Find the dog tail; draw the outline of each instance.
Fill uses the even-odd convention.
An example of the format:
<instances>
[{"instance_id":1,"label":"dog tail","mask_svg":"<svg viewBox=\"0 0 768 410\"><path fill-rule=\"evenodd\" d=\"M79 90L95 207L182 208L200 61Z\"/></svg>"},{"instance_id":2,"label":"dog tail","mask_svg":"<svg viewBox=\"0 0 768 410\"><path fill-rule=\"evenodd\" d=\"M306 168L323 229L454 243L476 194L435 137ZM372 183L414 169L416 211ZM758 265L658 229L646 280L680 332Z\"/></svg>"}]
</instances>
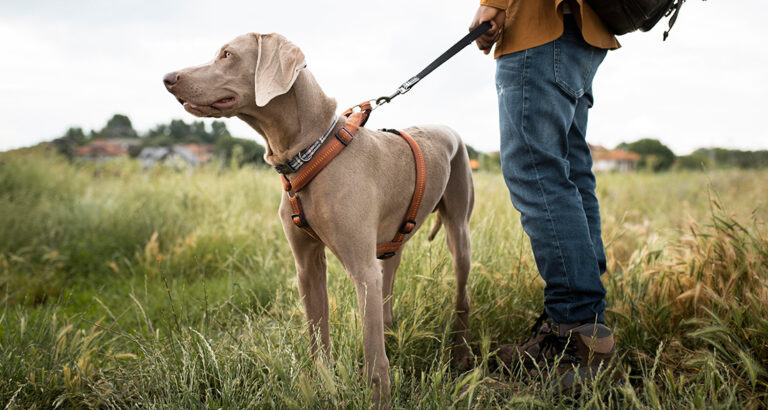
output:
<instances>
[{"instance_id":1,"label":"dog tail","mask_svg":"<svg viewBox=\"0 0 768 410\"><path fill-rule=\"evenodd\" d=\"M432 241L435 237L440 229L442 225L441 217L439 211L436 215L436 217L433 225L428 236L428 241Z\"/></svg>"}]
</instances>

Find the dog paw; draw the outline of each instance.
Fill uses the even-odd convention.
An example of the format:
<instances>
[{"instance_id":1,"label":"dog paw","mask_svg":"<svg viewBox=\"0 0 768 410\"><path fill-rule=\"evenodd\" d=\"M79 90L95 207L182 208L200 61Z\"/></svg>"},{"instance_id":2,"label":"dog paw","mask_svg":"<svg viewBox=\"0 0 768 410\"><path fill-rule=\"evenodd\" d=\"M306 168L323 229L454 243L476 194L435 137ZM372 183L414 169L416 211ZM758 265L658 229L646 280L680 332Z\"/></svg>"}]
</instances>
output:
<instances>
[{"instance_id":1,"label":"dog paw","mask_svg":"<svg viewBox=\"0 0 768 410\"><path fill-rule=\"evenodd\" d=\"M454 348L453 357L453 362L456 368L461 371L465 371L471 369L475 367L477 363L477 359L471 352L467 347L462 345Z\"/></svg>"}]
</instances>

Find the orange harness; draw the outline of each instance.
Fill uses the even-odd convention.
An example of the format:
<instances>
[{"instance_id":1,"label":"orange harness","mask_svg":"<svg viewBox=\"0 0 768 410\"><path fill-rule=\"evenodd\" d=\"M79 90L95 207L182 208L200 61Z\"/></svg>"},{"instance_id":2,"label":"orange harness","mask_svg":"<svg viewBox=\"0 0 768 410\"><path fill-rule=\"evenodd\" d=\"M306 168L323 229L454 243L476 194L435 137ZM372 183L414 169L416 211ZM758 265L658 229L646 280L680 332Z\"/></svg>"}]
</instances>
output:
<instances>
[{"instance_id":1,"label":"orange harness","mask_svg":"<svg viewBox=\"0 0 768 410\"><path fill-rule=\"evenodd\" d=\"M354 112L350 108L341 115L348 117L345 124L310 160L300 168L293 180L289 180L283 173L281 176L283 187L287 194L293 212L291 217L295 225L304 230L315 239L320 240L319 236L310 226L305 216L300 199L297 194L310 183L315 176L326 166L347 146L352 142L358 129L365 124L372 110L371 103L367 101L353 108L359 107L360 111ZM409 206L402 223L392 241L377 244L376 251L377 259L386 259L395 255L402 245L406 236L416 228L416 218L425 189L426 179L426 171L423 154L415 140L405 132L392 130L386 130L400 136L409 144L415 160L416 176L415 189Z\"/></svg>"}]
</instances>

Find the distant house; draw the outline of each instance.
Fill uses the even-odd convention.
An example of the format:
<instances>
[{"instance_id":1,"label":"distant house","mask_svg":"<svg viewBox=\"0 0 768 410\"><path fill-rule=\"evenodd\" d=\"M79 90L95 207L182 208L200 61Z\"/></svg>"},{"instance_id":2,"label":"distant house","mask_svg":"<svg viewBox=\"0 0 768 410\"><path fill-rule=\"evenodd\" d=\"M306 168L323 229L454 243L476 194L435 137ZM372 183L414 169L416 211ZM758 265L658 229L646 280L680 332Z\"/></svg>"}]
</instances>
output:
<instances>
[{"instance_id":1,"label":"distant house","mask_svg":"<svg viewBox=\"0 0 768 410\"><path fill-rule=\"evenodd\" d=\"M604 172L608 171L625 172L634 171L637 166L637 162L642 158L639 154L618 149L610 150L598 145L589 145L592 154L593 162L592 170L595 172Z\"/></svg>"},{"instance_id":2,"label":"distant house","mask_svg":"<svg viewBox=\"0 0 768 410\"><path fill-rule=\"evenodd\" d=\"M215 146L210 144L179 144L171 147L146 147L140 152L138 157L143 167L147 168L159 163L162 163L171 166L194 166L206 163L212 159L215 151Z\"/></svg>"},{"instance_id":3,"label":"distant house","mask_svg":"<svg viewBox=\"0 0 768 410\"><path fill-rule=\"evenodd\" d=\"M170 152L170 147L144 147L140 152L138 158L144 168L152 166L163 161L167 157Z\"/></svg>"},{"instance_id":4,"label":"distant house","mask_svg":"<svg viewBox=\"0 0 768 410\"><path fill-rule=\"evenodd\" d=\"M76 148L74 152L74 156L81 159L94 160L103 160L128 155L131 148L136 147L140 144L139 138L115 138L113 139L96 139L85 145Z\"/></svg>"},{"instance_id":5,"label":"distant house","mask_svg":"<svg viewBox=\"0 0 768 410\"><path fill-rule=\"evenodd\" d=\"M185 155L189 163L199 164L206 163L213 158L215 151L215 145L211 144L180 144L174 145L173 149L181 155Z\"/></svg>"}]
</instances>

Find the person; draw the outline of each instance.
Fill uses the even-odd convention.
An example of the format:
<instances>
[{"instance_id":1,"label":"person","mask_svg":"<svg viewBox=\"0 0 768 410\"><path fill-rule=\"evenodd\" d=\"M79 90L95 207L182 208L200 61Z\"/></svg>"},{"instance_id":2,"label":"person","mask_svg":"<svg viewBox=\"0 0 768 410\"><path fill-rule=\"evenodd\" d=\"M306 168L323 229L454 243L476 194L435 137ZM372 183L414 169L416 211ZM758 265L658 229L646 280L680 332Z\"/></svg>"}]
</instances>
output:
<instances>
[{"instance_id":1,"label":"person","mask_svg":"<svg viewBox=\"0 0 768 410\"><path fill-rule=\"evenodd\" d=\"M610 328L605 325L606 291L600 278L606 269L606 258L601 237L600 215L590 150L585 139L589 109L593 104L592 80L608 49L618 49L619 43L584 0L482 0L469 30L486 21L493 27L475 42L487 55L495 43L496 75L500 128L500 153L502 172L514 206L521 214L521 223L530 240L538 270L545 282L544 297L545 310L534 326L531 337L523 344L500 346L496 356L508 367L526 366L530 370L560 360L557 372L565 387L573 387L577 367L595 371L609 366L615 353L615 345ZM581 370L581 379L597 373Z\"/></svg>"}]
</instances>

